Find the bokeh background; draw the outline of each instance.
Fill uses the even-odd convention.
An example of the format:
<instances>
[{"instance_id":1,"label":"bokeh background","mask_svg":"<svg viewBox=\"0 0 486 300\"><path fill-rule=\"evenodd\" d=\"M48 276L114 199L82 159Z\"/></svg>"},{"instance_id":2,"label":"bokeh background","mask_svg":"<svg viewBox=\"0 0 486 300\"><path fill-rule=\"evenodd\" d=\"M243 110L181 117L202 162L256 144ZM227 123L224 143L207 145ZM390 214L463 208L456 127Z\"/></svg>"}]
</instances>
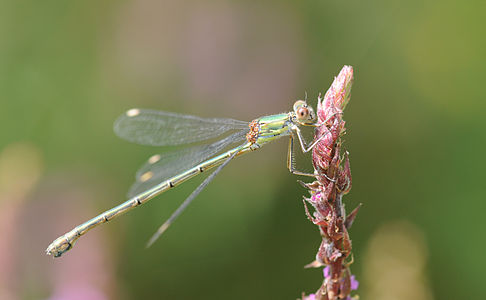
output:
<instances>
[{"instance_id":1,"label":"bokeh background","mask_svg":"<svg viewBox=\"0 0 486 300\"><path fill-rule=\"evenodd\" d=\"M0 299L293 299L316 290L322 281L322 271L302 268L313 259L321 239L316 228L306 219L301 199L306 192L286 170L286 140L231 162L155 245L145 250L145 243L155 230L203 178L197 178L169 192L142 207L87 234L67 255L55 260L44 255L44 249L53 239L93 216L123 201L136 171L150 155L166 150L136 145L118 139L111 130L114 119L129 108L143 107L211 117L229 117L248 121L261 115L288 111L295 100L307 96L313 106L319 92L325 92L344 64L352 65L356 71L352 97L344 116L349 128L344 142L350 154L354 187L345 200L348 210L364 203L351 231L355 262L351 267L361 284L358 292L362 299L484 299L485 243L485 111L484 90L486 59L485 19L486 2L377 0L233 1L214 0L194 1L157 0L124 1L0 1ZM309 157L301 156L302 169L308 167Z\"/></svg>"}]
</instances>

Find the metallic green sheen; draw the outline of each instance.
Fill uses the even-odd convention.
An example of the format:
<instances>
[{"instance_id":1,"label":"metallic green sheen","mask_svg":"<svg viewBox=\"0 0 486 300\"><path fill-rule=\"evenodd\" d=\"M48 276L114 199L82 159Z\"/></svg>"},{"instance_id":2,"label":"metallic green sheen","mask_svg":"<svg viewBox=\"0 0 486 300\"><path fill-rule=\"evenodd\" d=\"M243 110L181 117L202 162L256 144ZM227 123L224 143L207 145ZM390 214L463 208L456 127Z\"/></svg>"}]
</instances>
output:
<instances>
[{"instance_id":1,"label":"metallic green sheen","mask_svg":"<svg viewBox=\"0 0 486 300\"><path fill-rule=\"evenodd\" d=\"M283 113L279 114L261 117L261 118L257 120L260 126L260 134L257 139L256 143L260 145L270 142L280 137L290 135L290 131L289 127L290 123L290 117L289 113Z\"/></svg>"}]
</instances>

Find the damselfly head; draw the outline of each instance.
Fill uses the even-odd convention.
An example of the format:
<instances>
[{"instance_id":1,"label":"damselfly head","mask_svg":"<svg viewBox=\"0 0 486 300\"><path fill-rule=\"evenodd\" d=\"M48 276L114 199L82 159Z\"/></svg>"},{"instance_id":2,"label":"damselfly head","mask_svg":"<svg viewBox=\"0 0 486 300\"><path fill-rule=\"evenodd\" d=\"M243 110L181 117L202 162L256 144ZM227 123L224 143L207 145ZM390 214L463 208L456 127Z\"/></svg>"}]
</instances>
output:
<instances>
[{"instance_id":1,"label":"damselfly head","mask_svg":"<svg viewBox=\"0 0 486 300\"><path fill-rule=\"evenodd\" d=\"M300 123L303 124L312 124L316 122L316 115L314 112L313 108L308 105L305 100L299 100L294 103L294 104L293 108L296 120Z\"/></svg>"}]
</instances>

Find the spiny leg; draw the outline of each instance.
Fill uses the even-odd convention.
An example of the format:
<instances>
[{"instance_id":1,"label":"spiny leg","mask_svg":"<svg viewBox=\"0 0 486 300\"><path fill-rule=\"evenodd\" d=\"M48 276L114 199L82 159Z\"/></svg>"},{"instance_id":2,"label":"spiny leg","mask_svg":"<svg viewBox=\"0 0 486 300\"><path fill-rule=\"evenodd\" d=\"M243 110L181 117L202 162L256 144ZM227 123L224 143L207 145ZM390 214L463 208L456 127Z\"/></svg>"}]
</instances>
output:
<instances>
[{"instance_id":1,"label":"spiny leg","mask_svg":"<svg viewBox=\"0 0 486 300\"><path fill-rule=\"evenodd\" d=\"M328 127L327 128L327 123L330 119L339 114L343 113L339 111L335 111L337 112L332 113L327 119L322 122L313 124L300 124L304 126L319 127L325 126L327 130L327 132L323 134L316 140L314 140L310 146L307 146L307 143L303 137L299 127L296 125L294 125L289 128L294 131L297 135L303 152L306 153L312 149L316 144L324 138L327 134L331 133Z\"/></svg>"},{"instance_id":2,"label":"spiny leg","mask_svg":"<svg viewBox=\"0 0 486 300\"><path fill-rule=\"evenodd\" d=\"M295 132L299 140L301 148L304 154L308 152L319 142L328 134L331 132L328 129L327 132L323 134L317 139L312 142L311 145L307 146L307 143L302 135L302 134L299 127L297 125L293 125L290 129L294 132Z\"/></svg>"},{"instance_id":3,"label":"spiny leg","mask_svg":"<svg viewBox=\"0 0 486 300\"><path fill-rule=\"evenodd\" d=\"M310 127L319 127L327 125L327 122L332 118L337 115L342 114L344 113L342 112L337 111L337 112L332 113L327 119L322 122L318 122L310 124L301 124L299 125Z\"/></svg>"},{"instance_id":4,"label":"spiny leg","mask_svg":"<svg viewBox=\"0 0 486 300\"><path fill-rule=\"evenodd\" d=\"M312 142L311 146L307 146L307 144L304 138L303 137L299 127L295 125L290 128L297 134L297 136L299 139L300 145L303 152L306 153L310 151L314 146L324 138L327 134L332 134L326 126L327 132L323 133L319 138ZM288 157L288 167L291 173L293 174L316 177L314 176L316 175L312 174L298 171L294 170L292 163L293 159L293 139L292 134L290 138ZM331 178L329 178L326 174L322 174L330 181L335 182L335 179Z\"/></svg>"},{"instance_id":5,"label":"spiny leg","mask_svg":"<svg viewBox=\"0 0 486 300\"><path fill-rule=\"evenodd\" d=\"M300 175L304 176L315 177L315 174L308 173L299 171L295 169L293 164L294 158L293 151L293 137L294 136L290 135L289 143L287 160L287 164L288 168L291 173L291 174Z\"/></svg>"}]
</instances>

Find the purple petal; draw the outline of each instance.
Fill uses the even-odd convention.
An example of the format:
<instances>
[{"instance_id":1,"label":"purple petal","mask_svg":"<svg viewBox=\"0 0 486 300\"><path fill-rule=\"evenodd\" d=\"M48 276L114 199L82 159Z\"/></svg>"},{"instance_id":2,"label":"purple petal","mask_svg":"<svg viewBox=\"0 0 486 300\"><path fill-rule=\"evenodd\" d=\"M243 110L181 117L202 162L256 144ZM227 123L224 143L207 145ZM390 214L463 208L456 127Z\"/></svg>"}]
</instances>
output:
<instances>
[{"instance_id":1,"label":"purple petal","mask_svg":"<svg viewBox=\"0 0 486 300\"><path fill-rule=\"evenodd\" d=\"M351 290L357 290L359 286L359 282L356 279L354 275L353 274L350 278L351 282Z\"/></svg>"},{"instance_id":2,"label":"purple petal","mask_svg":"<svg viewBox=\"0 0 486 300\"><path fill-rule=\"evenodd\" d=\"M316 295L315 294L311 294L309 295L304 297L303 300L314 300L316 299Z\"/></svg>"},{"instance_id":3,"label":"purple petal","mask_svg":"<svg viewBox=\"0 0 486 300\"><path fill-rule=\"evenodd\" d=\"M326 278L330 278L330 266L326 266L323 270L324 276Z\"/></svg>"}]
</instances>

